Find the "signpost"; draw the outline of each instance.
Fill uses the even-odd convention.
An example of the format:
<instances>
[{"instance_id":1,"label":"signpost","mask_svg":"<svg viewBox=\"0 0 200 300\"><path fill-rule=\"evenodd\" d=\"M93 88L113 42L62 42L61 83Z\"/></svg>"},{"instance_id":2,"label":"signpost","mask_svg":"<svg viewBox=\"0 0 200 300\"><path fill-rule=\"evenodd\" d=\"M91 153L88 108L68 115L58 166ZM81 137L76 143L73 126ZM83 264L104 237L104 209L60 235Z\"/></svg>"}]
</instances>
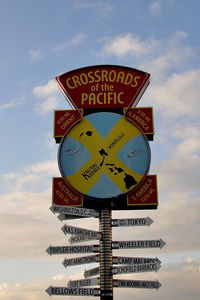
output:
<instances>
[{"instance_id":1,"label":"signpost","mask_svg":"<svg viewBox=\"0 0 200 300\"><path fill-rule=\"evenodd\" d=\"M58 164L62 177L54 177L52 183L52 204L51 209L54 214L58 212L60 221L94 217L99 219L99 231L85 229L65 224L62 228L63 232L71 235L69 240L70 244L99 239L99 245L51 246L46 250L50 255L57 254L98 253L100 254L70 259L66 258L62 263L65 267L87 263L100 262L99 267L84 271L85 278L100 274L100 277L69 282L68 287L49 287L46 292L50 295L100 296L101 300L113 300L113 287L154 288L158 289L160 285L159 281L113 280L113 274L134 273L156 271L160 268L159 258L113 257L112 249L129 249L162 248L166 243L162 240L112 241L112 227L149 226L154 222L148 217L144 218L112 219L112 210L128 210L157 209L158 203L157 178L155 174L148 175L151 157L149 142L153 140L154 134L153 107L136 107L150 81L150 74L133 68L111 65L96 65L73 70L56 77L59 87L74 109L68 110L57 110L54 114L54 138L59 145L58 156ZM100 289L80 288L88 285L100 285ZM113 268L113 264L125 264Z\"/></svg>"},{"instance_id":2,"label":"signpost","mask_svg":"<svg viewBox=\"0 0 200 300\"><path fill-rule=\"evenodd\" d=\"M98 275L100 272L100 268L98 267L94 268L88 270L85 270L84 275L85 278L92 277Z\"/></svg>"},{"instance_id":3,"label":"signpost","mask_svg":"<svg viewBox=\"0 0 200 300\"><path fill-rule=\"evenodd\" d=\"M92 238L101 239L102 236L101 233L100 233L96 231L80 228L72 226L66 225L66 224L61 228L65 235L67 234L76 235Z\"/></svg>"},{"instance_id":4,"label":"signpost","mask_svg":"<svg viewBox=\"0 0 200 300\"><path fill-rule=\"evenodd\" d=\"M125 288L137 288L154 289L159 289L161 286L160 282L158 281L134 280L130 280L114 279L113 281L113 285L114 287Z\"/></svg>"},{"instance_id":5,"label":"signpost","mask_svg":"<svg viewBox=\"0 0 200 300\"><path fill-rule=\"evenodd\" d=\"M112 227L116 227L131 226L150 226L153 222L154 221L150 218L149 217L145 218L141 218L125 219L113 219L112 222Z\"/></svg>"},{"instance_id":6,"label":"signpost","mask_svg":"<svg viewBox=\"0 0 200 300\"><path fill-rule=\"evenodd\" d=\"M49 295L50 296L55 295L78 296L100 296L100 289L94 288L76 288L60 287L50 286L46 291Z\"/></svg>"},{"instance_id":7,"label":"signpost","mask_svg":"<svg viewBox=\"0 0 200 300\"><path fill-rule=\"evenodd\" d=\"M114 267L112 271L114 275L115 274L120 274L133 273L150 272L157 272L159 270L160 266L160 264L154 263L152 264L146 264L130 265L120 266Z\"/></svg>"},{"instance_id":8,"label":"signpost","mask_svg":"<svg viewBox=\"0 0 200 300\"><path fill-rule=\"evenodd\" d=\"M81 245L77 246L49 246L46 251L49 255L62 254L68 254L85 253L98 253L99 251L99 245Z\"/></svg>"},{"instance_id":9,"label":"signpost","mask_svg":"<svg viewBox=\"0 0 200 300\"><path fill-rule=\"evenodd\" d=\"M88 256L78 257L70 259L66 259L63 261L63 265L67 268L69 266L79 265L82 264L86 264L99 262L99 255L90 255L92 256Z\"/></svg>"},{"instance_id":10,"label":"signpost","mask_svg":"<svg viewBox=\"0 0 200 300\"><path fill-rule=\"evenodd\" d=\"M76 243L89 241L94 240L101 240L95 236L93 237L78 235L71 235L68 241L69 241L71 245Z\"/></svg>"},{"instance_id":11,"label":"signpost","mask_svg":"<svg viewBox=\"0 0 200 300\"><path fill-rule=\"evenodd\" d=\"M77 287L90 286L94 286L99 285L99 278L95 277L97 278L93 277L95 278L91 278L76 280L69 280L68 284L66 285L69 287Z\"/></svg>"},{"instance_id":12,"label":"signpost","mask_svg":"<svg viewBox=\"0 0 200 300\"><path fill-rule=\"evenodd\" d=\"M155 264L153 263L161 264L161 262L157 257L155 258L136 257L125 257L113 256L113 264L124 264L122 265L126 264L130 265L132 264L136 265L137 264L147 264L151 263Z\"/></svg>"},{"instance_id":13,"label":"signpost","mask_svg":"<svg viewBox=\"0 0 200 300\"><path fill-rule=\"evenodd\" d=\"M145 240L127 241L115 241L112 243L113 249L136 249L141 248L139 249L146 248L159 248L161 249L166 243L161 239L157 240Z\"/></svg>"},{"instance_id":14,"label":"signpost","mask_svg":"<svg viewBox=\"0 0 200 300\"><path fill-rule=\"evenodd\" d=\"M98 217L99 215L98 211L92 209L80 208L74 207L70 207L58 205L56 205L55 204L51 206L50 209L53 213L68 213L66 214L82 217Z\"/></svg>"}]
</instances>

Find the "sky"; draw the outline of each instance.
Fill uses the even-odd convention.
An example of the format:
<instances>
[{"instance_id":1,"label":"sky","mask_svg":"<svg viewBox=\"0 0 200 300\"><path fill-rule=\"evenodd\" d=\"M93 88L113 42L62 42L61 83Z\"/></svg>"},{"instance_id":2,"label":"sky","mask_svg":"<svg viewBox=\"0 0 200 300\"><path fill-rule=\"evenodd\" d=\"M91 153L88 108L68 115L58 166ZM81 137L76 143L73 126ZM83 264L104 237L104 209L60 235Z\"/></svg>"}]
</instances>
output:
<instances>
[{"instance_id":1,"label":"sky","mask_svg":"<svg viewBox=\"0 0 200 300\"><path fill-rule=\"evenodd\" d=\"M55 77L70 70L91 65L108 64L132 67L151 74L151 82L137 106L152 106L154 110L154 118L155 132L154 141L150 142L151 152L150 174L158 174L159 205L157 210L149 211L121 211L113 212L113 218L142 217L151 217L154 221L151 227L113 228L113 240L163 239L166 243L163 249L115 250L114 255L131 256L158 257L162 262L162 268L156 273L145 273L130 275L119 275L118 278L153 280L158 280L163 285L159 290L127 289L114 288L114 299L156 299L197 300L200 294L200 238L200 197L199 192L200 170L200 104L199 97L200 75L200 42L198 33L200 4L198 0L75 0L36 0L32 1L22 0L0 0L0 135L1 139L0 174L0 230L1 236L0 259L0 300L47 300L50 296L44 291L50 286L65 286L69 279L79 279L83 277L84 270L97 265L75 266L65 269L62 262L66 256L60 255L49 256L45 251L49 245L70 245L60 228L64 225L49 209L51 203L52 177L60 176L57 160L58 145L53 139L53 117L55 109L70 109L70 106L57 87ZM67 222L78 227L98 229L98 221L93 218ZM64 296L54 296L55 300ZM82 297L73 297L78 300Z\"/></svg>"}]
</instances>

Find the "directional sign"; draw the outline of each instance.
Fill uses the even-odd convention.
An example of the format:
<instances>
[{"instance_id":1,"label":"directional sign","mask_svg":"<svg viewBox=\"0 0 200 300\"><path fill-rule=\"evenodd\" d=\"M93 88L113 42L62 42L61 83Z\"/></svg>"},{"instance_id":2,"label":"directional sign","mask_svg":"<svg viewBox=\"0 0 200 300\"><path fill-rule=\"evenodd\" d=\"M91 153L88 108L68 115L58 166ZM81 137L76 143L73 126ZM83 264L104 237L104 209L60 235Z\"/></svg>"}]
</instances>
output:
<instances>
[{"instance_id":1,"label":"directional sign","mask_svg":"<svg viewBox=\"0 0 200 300\"><path fill-rule=\"evenodd\" d=\"M132 107L127 110L125 114L127 119L134 122L143 132L146 136L149 141L153 140L154 133L153 112L153 108L151 107ZM62 138L69 129L71 129L74 124L81 120L82 116L82 111L77 109L75 110L55 110L54 113L54 137L56 141L56 143L60 143L60 142Z\"/></svg>"},{"instance_id":2,"label":"directional sign","mask_svg":"<svg viewBox=\"0 0 200 300\"><path fill-rule=\"evenodd\" d=\"M72 215L61 213L56 217L61 221L68 220L78 219L89 218L86 216L78 216Z\"/></svg>"},{"instance_id":3,"label":"directional sign","mask_svg":"<svg viewBox=\"0 0 200 300\"><path fill-rule=\"evenodd\" d=\"M161 285L159 281L153 281L135 280L128 280L114 279L113 281L113 285L114 287L127 288L138 288L155 289L159 289Z\"/></svg>"},{"instance_id":4,"label":"directional sign","mask_svg":"<svg viewBox=\"0 0 200 300\"><path fill-rule=\"evenodd\" d=\"M141 264L148 264L150 263L155 264L153 263L161 264L161 262L157 257L155 258L136 257L125 257L113 256L113 264L121 264L125 265L125 264L129 265L134 264L132 265Z\"/></svg>"},{"instance_id":5,"label":"directional sign","mask_svg":"<svg viewBox=\"0 0 200 300\"><path fill-rule=\"evenodd\" d=\"M102 237L101 233L100 233L96 231L86 229L77 227L71 226L65 224L62 228L61 228L65 235L68 234L78 235L85 236L91 238L95 238L100 239Z\"/></svg>"},{"instance_id":6,"label":"directional sign","mask_svg":"<svg viewBox=\"0 0 200 300\"><path fill-rule=\"evenodd\" d=\"M79 121L81 120L82 116L82 111L77 109L78 110L55 110L54 113L54 137L57 143L59 143L61 139L65 134L66 130L67 131Z\"/></svg>"},{"instance_id":7,"label":"directional sign","mask_svg":"<svg viewBox=\"0 0 200 300\"><path fill-rule=\"evenodd\" d=\"M83 197L73 189L70 185L66 183L64 179L60 177L54 177L52 180L52 204L68 206L75 206L73 207L83 206Z\"/></svg>"},{"instance_id":8,"label":"directional sign","mask_svg":"<svg viewBox=\"0 0 200 300\"><path fill-rule=\"evenodd\" d=\"M145 218L140 218L124 219L113 219L112 222L112 226L114 227L118 226L116 227L131 226L150 226L153 222L154 221L150 218L149 217Z\"/></svg>"},{"instance_id":9,"label":"directional sign","mask_svg":"<svg viewBox=\"0 0 200 300\"><path fill-rule=\"evenodd\" d=\"M63 261L63 265L67 268L69 266L79 265L84 264L94 263L99 262L99 255L92 255L90 256L78 257L70 259L66 259Z\"/></svg>"},{"instance_id":10,"label":"directional sign","mask_svg":"<svg viewBox=\"0 0 200 300\"><path fill-rule=\"evenodd\" d=\"M133 273L150 272L157 272L160 268L160 264L155 263L153 264L147 264L129 265L113 267L113 274L120 274Z\"/></svg>"},{"instance_id":11,"label":"directional sign","mask_svg":"<svg viewBox=\"0 0 200 300\"><path fill-rule=\"evenodd\" d=\"M50 209L53 213L68 213L66 214L81 216L90 217L95 216L93 217L98 217L99 215L98 211L91 209L82 208L72 207L68 207L54 204L54 205L51 206Z\"/></svg>"},{"instance_id":12,"label":"directional sign","mask_svg":"<svg viewBox=\"0 0 200 300\"><path fill-rule=\"evenodd\" d=\"M153 140L154 132L153 113L153 108L151 107L132 107L127 110L125 114L127 119L134 122L136 125L140 127L143 132L147 137L149 141L151 141Z\"/></svg>"},{"instance_id":13,"label":"directional sign","mask_svg":"<svg viewBox=\"0 0 200 300\"><path fill-rule=\"evenodd\" d=\"M84 275L85 278L90 277L92 277L98 275L100 272L100 268L98 267L94 268L88 270L85 270Z\"/></svg>"},{"instance_id":14,"label":"directional sign","mask_svg":"<svg viewBox=\"0 0 200 300\"><path fill-rule=\"evenodd\" d=\"M85 253L98 253L99 251L99 245L81 245L77 246L49 246L46 251L49 255L60 254L68 254Z\"/></svg>"},{"instance_id":15,"label":"directional sign","mask_svg":"<svg viewBox=\"0 0 200 300\"><path fill-rule=\"evenodd\" d=\"M45 291L49 294L49 296L55 295L59 295L76 296L100 296L100 289L96 288L76 288L58 287L51 286Z\"/></svg>"},{"instance_id":16,"label":"directional sign","mask_svg":"<svg viewBox=\"0 0 200 300\"><path fill-rule=\"evenodd\" d=\"M161 239L157 240L145 240L127 241L116 241L112 242L112 245L113 249L129 249L146 248L159 248L161 249L166 243Z\"/></svg>"},{"instance_id":17,"label":"directional sign","mask_svg":"<svg viewBox=\"0 0 200 300\"><path fill-rule=\"evenodd\" d=\"M95 277L97 278L92 278L77 280L69 280L68 284L66 285L69 287L76 287L91 286L99 285L100 283L100 282L99 278Z\"/></svg>"},{"instance_id":18,"label":"directional sign","mask_svg":"<svg viewBox=\"0 0 200 300\"><path fill-rule=\"evenodd\" d=\"M85 242L93 240L97 240L100 239L95 236L93 237L78 235L71 235L68 241L69 241L70 244L73 244L81 242Z\"/></svg>"}]
</instances>

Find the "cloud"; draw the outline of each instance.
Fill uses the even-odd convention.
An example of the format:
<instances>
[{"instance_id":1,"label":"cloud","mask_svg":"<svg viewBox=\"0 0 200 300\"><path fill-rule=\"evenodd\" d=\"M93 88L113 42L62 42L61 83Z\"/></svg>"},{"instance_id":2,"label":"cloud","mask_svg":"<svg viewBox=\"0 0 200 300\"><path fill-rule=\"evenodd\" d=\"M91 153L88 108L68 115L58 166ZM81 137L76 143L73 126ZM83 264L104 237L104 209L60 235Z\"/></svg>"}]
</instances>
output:
<instances>
[{"instance_id":1,"label":"cloud","mask_svg":"<svg viewBox=\"0 0 200 300\"><path fill-rule=\"evenodd\" d=\"M200 73L199 69L193 70L188 71L178 74L174 73L163 82L158 83L151 86L150 91L150 100L152 102L165 118L171 118L175 119L178 117L186 117L186 115L189 119L198 118L200 109L199 95Z\"/></svg>"},{"instance_id":2,"label":"cloud","mask_svg":"<svg viewBox=\"0 0 200 300\"><path fill-rule=\"evenodd\" d=\"M64 43L63 43L59 45L54 48L55 51L61 51L71 47L77 46L81 44L84 40L86 37L86 35L81 33L80 33L76 35L69 41Z\"/></svg>"},{"instance_id":3,"label":"cloud","mask_svg":"<svg viewBox=\"0 0 200 300\"><path fill-rule=\"evenodd\" d=\"M60 92L57 85L56 80L49 80L46 85L38 86L34 87L32 91L35 97L41 100L39 101L37 101L37 103L35 107L35 111L40 114L44 114L57 108L58 108L60 99L59 96Z\"/></svg>"},{"instance_id":4,"label":"cloud","mask_svg":"<svg viewBox=\"0 0 200 300\"><path fill-rule=\"evenodd\" d=\"M178 68L181 71L186 69L188 67L187 62L191 62L191 61L195 56L195 51L190 47L184 44L183 42L189 35L185 32L181 31L177 31L167 39L162 39L158 40L153 37L147 39L143 39L139 36L134 35L130 33L123 34L107 40L104 45L102 51L98 55L105 57L115 56L122 62L126 62L134 64L134 67L138 66L142 70L151 73L152 82L164 82L162 81L173 72L177 72Z\"/></svg>"},{"instance_id":5,"label":"cloud","mask_svg":"<svg viewBox=\"0 0 200 300\"><path fill-rule=\"evenodd\" d=\"M149 11L152 16L155 16L160 15L161 11L161 5L160 1L155 1L151 3L149 7Z\"/></svg>"},{"instance_id":6,"label":"cloud","mask_svg":"<svg viewBox=\"0 0 200 300\"><path fill-rule=\"evenodd\" d=\"M146 40L142 40L137 36L133 36L132 34L128 33L119 36L106 42L103 51L105 55L115 55L119 57L122 57L129 54L133 56L141 57L145 55L153 52L156 47L157 41L152 38Z\"/></svg>"},{"instance_id":7,"label":"cloud","mask_svg":"<svg viewBox=\"0 0 200 300\"><path fill-rule=\"evenodd\" d=\"M114 288L115 299L118 300L123 298L127 300L133 299L133 296L140 300L144 300L148 298L149 300L168 299L166 298L181 300L197 300L200 292L199 282L200 278L199 265L200 267L200 261L197 259L188 258L182 264L173 264L162 267L157 274L151 273L136 274L134 277L135 280L157 280L162 284L159 290L124 288ZM48 300L49 296L45 291L50 285L59 287L60 286L65 286L69 278L69 273L67 272L65 277L63 274L57 274L52 278L40 279L29 282L26 284L18 284L12 285L5 283L0 284L0 300L12 300L13 298L17 300L36 300L42 298L44 300ZM126 279L133 279L134 276L125 274L122 278ZM81 299L83 298L78 296L74 299Z\"/></svg>"},{"instance_id":8,"label":"cloud","mask_svg":"<svg viewBox=\"0 0 200 300\"><path fill-rule=\"evenodd\" d=\"M34 50L30 50L29 55L30 60L31 62L35 62L39 61L43 58L44 54L43 56L43 51L40 49L32 49Z\"/></svg>"},{"instance_id":9,"label":"cloud","mask_svg":"<svg viewBox=\"0 0 200 300\"><path fill-rule=\"evenodd\" d=\"M103 1L86 1L82 1L76 0L78 1L73 1L75 2L74 5L75 9L94 9L94 13L98 15L101 19L107 17L112 12L115 7L115 6L110 3L106 3Z\"/></svg>"},{"instance_id":10,"label":"cloud","mask_svg":"<svg viewBox=\"0 0 200 300\"><path fill-rule=\"evenodd\" d=\"M0 112L5 110L14 108L18 106L22 105L22 104L24 101L24 99L23 98L19 99L11 100L10 102L0 105Z\"/></svg>"}]
</instances>

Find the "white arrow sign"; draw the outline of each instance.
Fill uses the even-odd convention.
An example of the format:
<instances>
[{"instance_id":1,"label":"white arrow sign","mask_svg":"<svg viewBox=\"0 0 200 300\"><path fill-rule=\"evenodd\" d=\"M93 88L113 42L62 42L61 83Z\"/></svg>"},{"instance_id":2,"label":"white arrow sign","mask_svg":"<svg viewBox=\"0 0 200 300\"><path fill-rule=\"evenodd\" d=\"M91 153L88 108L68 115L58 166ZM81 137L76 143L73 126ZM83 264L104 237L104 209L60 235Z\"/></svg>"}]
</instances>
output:
<instances>
[{"instance_id":1,"label":"white arrow sign","mask_svg":"<svg viewBox=\"0 0 200 300\"><path fill-rule=\"evenodd\" d=\"M112 222L112 226L114 227L118 226L116 227L131 226L150 226L153 222L154 221L150 218L149 217L145 218L139 218L123 219L113 219Z\"/></svg>"},{"instance_id":2,"label":"white arrow sign","mask_svg":"<svg viewBox=\"0 0 200 300\"><path fill-rule=\"evenodd\" d=\"M97 240L100 238L94 237L90 237L78 235L71 235L69 239L67 240L71 243L69 244L74 244L76 243L89 241L93 240Z\"/></svg>"},{"instance_id":3,"label":"white arrow sign","mask_svg":"<svg viewBox=\"0 0 200 300\"><path fill-rule=\"evenodd\" d=\"M50 296L55 295L59 295L76 296L100 296L100 289L96 288L76 288L58 287L50 286L46 291Z\"/></svg>"},{"instance_id":4,"label":"white arrow sign","mask_svg":"<svg viewBox=\"0 0 200 300\"><path fill-rule=\"evenodd\" d=\"M71 226L65 224L62 228L61 228L65 235L68 234L78 235L85 236L91 238L95 238L100 239L102 235L99 232L95 231L82 228Z\"/></svg>"},{"instance_id":5,"label":"white arrow sign","mask_svg":"<svg viewBox=\"0 0 200 300\"><path fill-rule=\"evenodd\" d=\"M62 264L66 267L75 265L86 264L99 262L99 255L92 255L90 256L77 257L75 258L69 259L65 259Z\"/></svg>"},{"instance_id":6,"label":"white arrow sign","mask_svg":"<svg viewBox=\"0 0 200 300\"><path fill-rule=\"evenodd\" d=\"M99 245L79 245L77 246L49 246L46 251L47 253L51 255L54 254L68 254L85 253L91 253L91 252L95 253L99 252Z\"/></svg>"},{"instance_id":7,"label":"white arrow sign","mask_svg":"<svg viewBox=\"0 0 200 300\"><path fill-rule=\"evenodd\" d=\"M98 267L94 268L88 270L85 270L84 275L85 278L92 277L99 274L100 272L100 268Z\"/></svg>"},{"instance_id":8,"label":"white arrow sign","mask_svg":"<svg viewBox=\"0 0 200 300\"><path fill-rule=\"evenodd\" d=\"M51 206L50 209L53 213L65 213L70 215L74 215L82 217L97 217L99 216L99 212L95 210L91 209L81 208L73 207L69 207L57 205L56 206L55 204Z\"/></svg>"},{"instance_id":9,"label":"white arrow sign","mask_svg":"<svg viewBox=\"0 0 200 300\"><path fill-rule=\"evenodd\" d=\"M96 278L92 278L77 280L73 280L75 281L69 280L69 281L67 285L69 287L76 287L91 286L99 285L100 283L100 282L99 278L95 277Z\"/></svg>"},{"instance_id":10,"label":"white arrow sign","mask_svg":"<svg viewBox=\"0 0 200 300\"><path fill-rule=\"evenodd\" d=\"M66 220L80 219L87 218L86 216L78 216L72 215L61 213L56 217L61 221Z\"/></svg>"},{"instance_id":11,"label":"white arrow sign","mask_svg":"<svg viewBox=\"0 0 200 300\"><path fill-rule=\"evenodd\" d=\"M156 263L161 264L161 262L157 257L155 258L136 257L125 257L113 256L113 264L121 264L125 265L126 264L128 265L135 264L133 265L138 264L143 264Z\"/></svg>"},{"instance_id":12,"label":"white arrow sign","mask_svg":"<svg viewBox=\"0 0 200 300\"><path fill-rule=\"evenodd\" d=\"M161 249L166 243L161 239L157 240L145 240L127 241L116 241L112 243L113 250L114 249L126 249L149 248L159 248Z\"/></svg>"},{"instance_id":13,"label":"white arrow sign","mask_svg":"<svg viewBox=\"0 0 200 300\"><path fill-rule=\"evenodd\" d=\"M158 289L162 286L161 285L159 281L152 281L134 280L124 280L114 279L113 281L113 285L114 287L127 288L139 288L154 289Z\"/></svg>"},{"instance_id":14,"label":"white arrow sign","mask_svg":"<svg viewBox=\"0 0 200 300\"><path fill-rule=\"evenodd\" d=\"M113 274L120 274L133 273L150 272L157 272L159 270L160 266L160 264L159 264L153 263L155 264L144 264L132 265L118 266L113 268Z\"/></svg>"}]
</instances>

